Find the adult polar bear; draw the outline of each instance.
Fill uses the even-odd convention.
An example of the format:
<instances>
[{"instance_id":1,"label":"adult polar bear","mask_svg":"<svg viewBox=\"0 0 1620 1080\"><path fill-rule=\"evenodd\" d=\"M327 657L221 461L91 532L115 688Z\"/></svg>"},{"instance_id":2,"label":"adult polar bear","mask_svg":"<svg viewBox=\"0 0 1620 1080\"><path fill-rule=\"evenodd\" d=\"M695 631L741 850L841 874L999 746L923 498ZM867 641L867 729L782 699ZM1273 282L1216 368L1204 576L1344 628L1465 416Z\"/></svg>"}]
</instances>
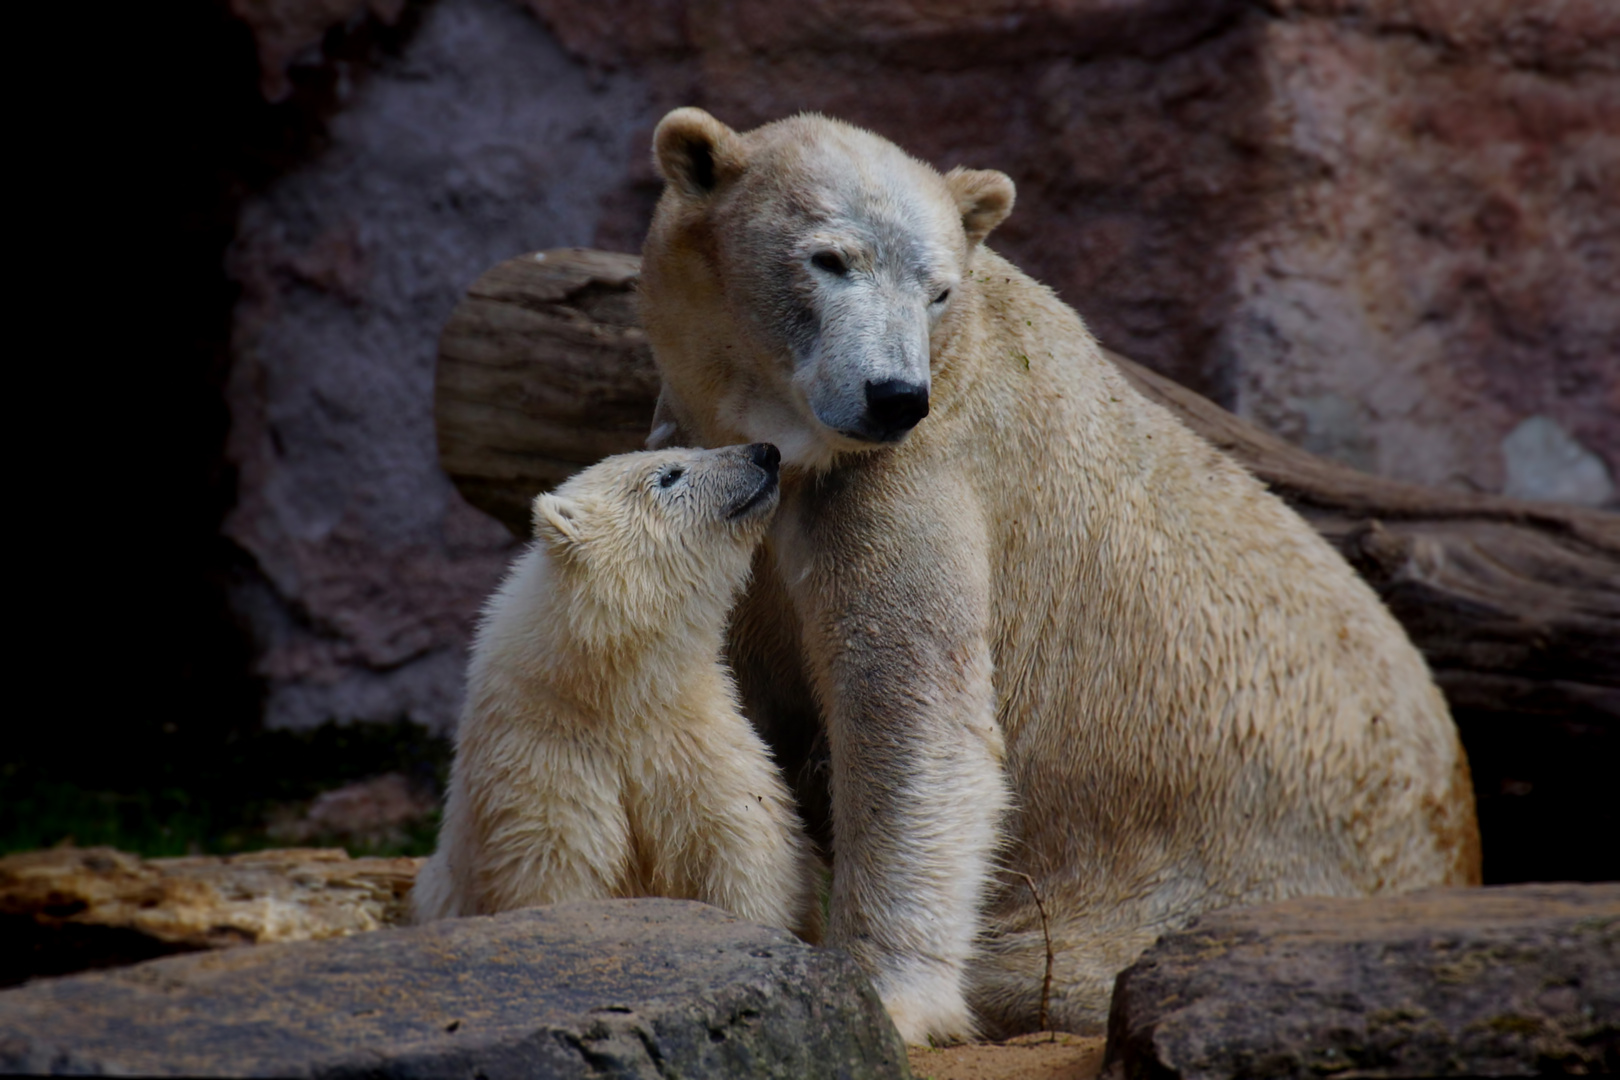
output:
<instances>
[{"instance_id":1,"label":"adult polar bear","mask_svg":"<svg viewBox=\"0 0 1620 1080\"><path fill-rule=\"evenodd\" d=\"M1134 391L1106 360L1074 311L980 243L1012 208L1013 183L999 172L955 170L943 176L871 132L804 114L741 134L690 107L670 113L655 132L655 160L667 183L643 252L644 319L664 383L653 441L775 442L786 465L782 506L731 632L731 655L749 714L791 761L818 723L828 738L835 858L829 939L863 962L907 1041L964 1036L978 1024L999 1034L1035 1026L1045 966L1041 921L1018 872L1030 874L1045 901L1056 956L1049 1014L1056 1028L1101 1032L1115 975L1160 934L1211 908L1305 895L1357 895L1478 882L1478 840L1466 762L1444 702L1399 625L1329 546L1248 474Z\"/></svg>"}]
</instances>

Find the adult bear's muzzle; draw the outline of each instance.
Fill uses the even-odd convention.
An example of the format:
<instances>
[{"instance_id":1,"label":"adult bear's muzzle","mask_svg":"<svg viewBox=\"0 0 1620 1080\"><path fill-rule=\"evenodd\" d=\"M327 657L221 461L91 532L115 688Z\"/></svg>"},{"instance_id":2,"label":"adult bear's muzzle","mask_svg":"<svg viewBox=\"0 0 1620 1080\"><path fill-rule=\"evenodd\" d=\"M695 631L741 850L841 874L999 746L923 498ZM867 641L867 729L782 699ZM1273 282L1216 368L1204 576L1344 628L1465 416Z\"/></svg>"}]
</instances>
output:
<instances>
[{"instance_id":1,"label":"adult bear's muzzle","mask_svg":"<svg viewBox=\"0 0 1620 1080\"><path fill-rule=\"evenodd\" d=\"M866 410L863 419L863 436L873 441L884 442L896 441L903 436L929 413L929 391L928 386L897 379L865 383Z\"/></svg>"}]
</instances>

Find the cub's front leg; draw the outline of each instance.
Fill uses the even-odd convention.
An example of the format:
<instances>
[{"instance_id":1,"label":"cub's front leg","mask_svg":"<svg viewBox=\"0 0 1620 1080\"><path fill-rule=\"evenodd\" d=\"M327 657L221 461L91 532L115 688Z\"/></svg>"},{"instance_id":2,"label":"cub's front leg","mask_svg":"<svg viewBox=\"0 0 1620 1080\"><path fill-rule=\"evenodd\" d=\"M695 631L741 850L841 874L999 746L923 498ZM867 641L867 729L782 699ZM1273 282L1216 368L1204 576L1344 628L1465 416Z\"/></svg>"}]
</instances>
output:
<instances>
[{"instance_id":1,"label":"cub's front leg","mask_svg":"<svg viewBox=\"0 0 1620 1080\"><path fill-rule=\"evenodd\" d=\"M987 535L971 493L930 480L930 504L918 507L882 497L883 490L918 490L912 484L865 485L829 481L802 492L777 524L784 566L826 721L831 753L835 855L828 943L847 949L865 966L906 1042L970 1037L974 1026L964 997L965 979L1007 801L1002 736L996 722L990 635L991 607Z\"/></svg>"},{"instance_id":2,"label":"cub's front leg","mask_svg":"<svg viewBox=\"0 0 1620 1080\"><path fill-rule=\"evenodd\" d=\"M613 750L585 734L567 730L536 738L528 731L534 720L516 716L503 726L482 722L460 745L446 810L447 836L465 838L465 853L450 849L441 840L441 855L458 862L466 896L461 905L463 914L491 914L532 906L624 896L633 851L624 805L621 767Z\"/></svg>"},{"instance_id":3,"label":"cub's front leg","mask_svg":"<svg viewBox=\"0 0 1620 1080\"><path fill-rule=\"evenodd\" d=\"M685 897L714 904L744 919L790 930L814 944L822 939L817 863L787 790L764 744L739 714L715 722L648 736L641 780L632 790L631 809L653 858L653 879L648 883L655 894Z\"/></svg>"}]
</instances>

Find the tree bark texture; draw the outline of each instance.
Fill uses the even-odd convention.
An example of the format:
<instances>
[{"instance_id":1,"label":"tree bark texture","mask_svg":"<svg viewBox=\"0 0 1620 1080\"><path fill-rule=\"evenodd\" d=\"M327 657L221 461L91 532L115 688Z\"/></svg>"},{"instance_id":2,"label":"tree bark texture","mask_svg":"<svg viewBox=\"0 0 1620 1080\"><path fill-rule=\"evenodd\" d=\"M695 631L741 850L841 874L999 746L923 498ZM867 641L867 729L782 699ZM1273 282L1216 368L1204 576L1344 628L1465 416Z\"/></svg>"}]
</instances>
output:
<instances>
[{"instance_id":1,"label":"tree bark texture","mask_svg":"<svg viewBox=\"0 0 1620 1080\"><path fill-rule=\"evenodd\" d=\"M1620 819L1605 793L1620 765L1620 515L1584 508L1414 486L1369 475L1299 450L1151 370L1109 353L1135 387L1246 467L1315 526L1378 591L1424 654L1452 705L1474 768L1489 881L1620 878ZM606 455L640 449L649 428L660 382L636 310L637 257L569 248L526 255L498 264L475 282L446 325L440 343L435 407L441 463L467 500L527 537L532 497Z\"/></svg>"}]
</instances>

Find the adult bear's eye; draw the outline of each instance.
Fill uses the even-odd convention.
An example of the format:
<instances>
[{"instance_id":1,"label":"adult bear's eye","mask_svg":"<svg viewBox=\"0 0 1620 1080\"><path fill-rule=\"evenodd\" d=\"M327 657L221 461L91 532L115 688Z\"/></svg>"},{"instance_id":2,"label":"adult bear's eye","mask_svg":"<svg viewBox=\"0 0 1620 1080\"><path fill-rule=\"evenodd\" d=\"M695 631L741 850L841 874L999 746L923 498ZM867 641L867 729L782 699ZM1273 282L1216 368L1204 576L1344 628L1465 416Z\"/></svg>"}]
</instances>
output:
<instances>
[{"instance_id":1,"label":"adult bear's eye","mask_svg":"<svg viewBox=\"0 0 1620 1080\"><path fill-rule=\"evenodd\" d=\"M662 488L669 488L683 476L684 470L680 468L672 468L661 476L659 483Z\"/></svg>"},{"instance_id":2,"label":"adult bear's eye","mask_svg":"<svg viewBox=\"0 0 1620 1080\"><path fill-rule=\"evenodd\" d=\"M830 273L841 276L847 273L849 268L842 256L835 251L822 251L814 255L811 260L812 264L818 268Z\"/></svg>"}]
</instances>

